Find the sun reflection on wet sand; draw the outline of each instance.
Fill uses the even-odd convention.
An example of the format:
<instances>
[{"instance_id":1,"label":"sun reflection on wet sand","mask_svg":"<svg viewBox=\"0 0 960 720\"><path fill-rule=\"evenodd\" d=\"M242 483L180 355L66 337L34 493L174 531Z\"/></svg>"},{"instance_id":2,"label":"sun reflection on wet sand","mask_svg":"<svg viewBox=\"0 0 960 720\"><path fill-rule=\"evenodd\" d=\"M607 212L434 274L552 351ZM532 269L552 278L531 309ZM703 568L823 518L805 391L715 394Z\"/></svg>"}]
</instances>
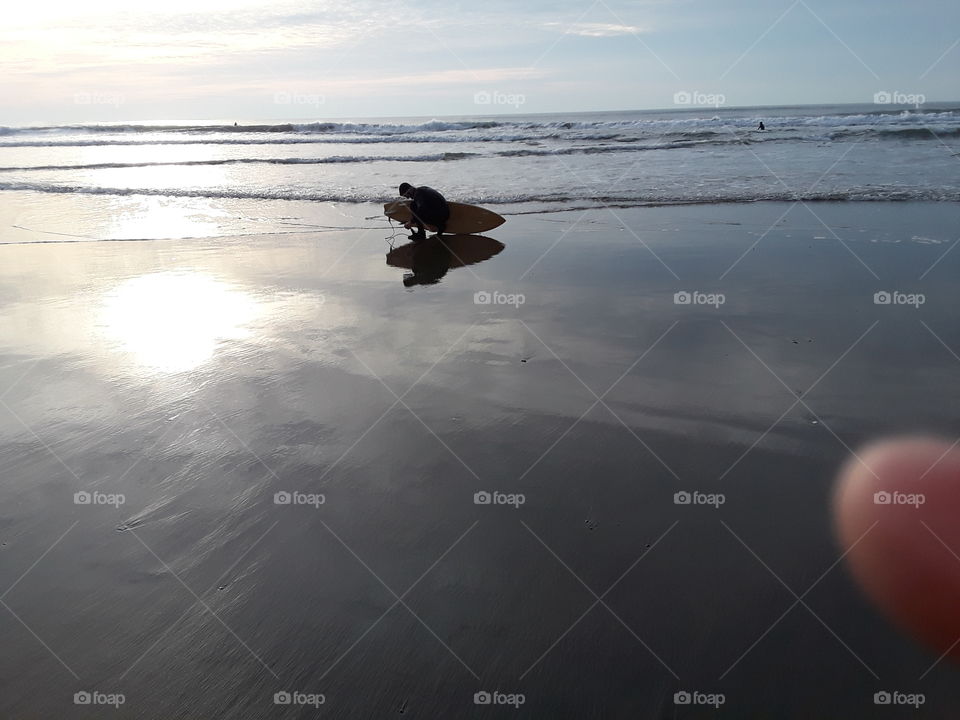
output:
<instances>
[{"instance_id":1,"label":"sun reflection on wet sand","mask_svg":"<svg viewBox=\"0 0 960 720\"><path fill-rule=\"evenodd\" d=\"M194 369L212 358L219 342L243 339L251 336L250 324L261 314L259 304L251 295L226 282L204 273L189 271L170 271L147 274L126 280L104 294L97 325L104 338L118 350L131 354L136 363L146 368L164 372L180 372Z\"/></svg>"}]
</instances>

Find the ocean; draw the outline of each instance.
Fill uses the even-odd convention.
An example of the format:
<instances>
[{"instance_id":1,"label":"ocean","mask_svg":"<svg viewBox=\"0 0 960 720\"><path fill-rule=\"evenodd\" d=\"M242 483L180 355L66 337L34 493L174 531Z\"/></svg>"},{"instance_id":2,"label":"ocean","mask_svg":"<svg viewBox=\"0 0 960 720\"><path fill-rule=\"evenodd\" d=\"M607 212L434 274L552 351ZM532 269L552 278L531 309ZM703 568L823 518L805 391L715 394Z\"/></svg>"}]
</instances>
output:
<instances>
[{"instance_id":1,"label":"ocean","mask_svg":"<svg viewBox=\"0 0 960 720\"><path fill-rule=\"evenodd\" d=\"M748 108L686 108L681 110L443 118L316 120L190 124L162 123L0 127L0 190L19 210L11 225L64 238L134 239L284 231L310 220L312 203L380 203L393 197L400 182L432 185L454 200L491 206L505 214L591 208L764 201L960 201L960 177L956 166L960 145L960 103L930 103L921 107L858 105Z\"/></svg>"}]
</instances>

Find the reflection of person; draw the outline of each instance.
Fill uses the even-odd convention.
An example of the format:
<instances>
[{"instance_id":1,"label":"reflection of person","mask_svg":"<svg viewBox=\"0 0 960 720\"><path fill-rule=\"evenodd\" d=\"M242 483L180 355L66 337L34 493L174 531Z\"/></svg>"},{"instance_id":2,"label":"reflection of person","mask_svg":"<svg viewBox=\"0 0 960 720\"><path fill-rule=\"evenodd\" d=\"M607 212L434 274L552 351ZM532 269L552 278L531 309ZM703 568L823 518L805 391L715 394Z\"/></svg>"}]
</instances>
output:
<instances>
[{"instance_id":1,"label":"reflection of person","mask_svg":"<svg viewBox=\"0 0 960 720\"><path fill-rule=\"evenodd\" d=\"M418 243L413 249L411 267L412 275L406 275L403 280L404 287L410 287L420 285L437 284L450 268L452 257L450 251L440 238L433 237L426 241Z\"/></svg>"},{"instance_id":2,"label":"reflection of person","mask_svg":"<svg viewBox=\"0 0 960 720\"><path fill-rule=\"evenodd\" d=\"M415 187L405 182L398 187L400 195L411 199L410 208L414 218L406 227L416 225L418 229L409 239L418 240L425 240L425 225L431 225L437 228L437 235L441 235L445 232L450 213L449 207L443 195L428 186Z\"/></svg>"},{"instance_id":3,"label":"reflection of person","mask_svg":"<svg viewBox=\"0 0 960 720\"><path fill-rule=\"evenodd\" d=\"M960 448L934 438L898 438L870 446L849 462L840 475L834 498L834 512L838 536L853 574L875 603L892 619L940 654L960 662L960 522Z\"/></svg>"},{"instance_id":4,"label":"reflection of person","mask_svg":"<svg viewBox=\"0 0 960 720\"><path fill-rule=\"evenodd\" d=\"M447 234L442 237L432 236L423 241L415 241L392 249L387 253L386 262L388 266L405 269L413 272L405 274L403 282L406 287L434 284L440 281L449 270L476 264L489 260L504 249L503 244L491 238L479 235L455 234Z\"/></svg>"}]
</instances>

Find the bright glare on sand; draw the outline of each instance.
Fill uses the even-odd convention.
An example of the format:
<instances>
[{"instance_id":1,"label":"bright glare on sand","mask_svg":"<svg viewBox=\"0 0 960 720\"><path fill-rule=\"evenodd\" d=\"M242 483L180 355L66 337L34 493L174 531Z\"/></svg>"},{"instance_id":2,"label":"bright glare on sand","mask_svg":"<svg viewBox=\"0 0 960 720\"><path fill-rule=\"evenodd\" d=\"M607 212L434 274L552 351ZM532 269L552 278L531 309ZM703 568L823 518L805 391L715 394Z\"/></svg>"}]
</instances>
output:
<instances>
[{"instance_id":1,"label":"bright glare on sand","mask_svg":"<svg viewBox=\"0 0 960 720\"><path fill-rule=\"evenodd\" d=\"M249 337L248 325L259 313L257 303L250 295L204 273L178 271L148 274L126 280L105 294L98 323L105 335L123 351L131 353L139 365L165 372L179 372L194 369L212 357L219 341Z\"/></svg>"}]
</instances>

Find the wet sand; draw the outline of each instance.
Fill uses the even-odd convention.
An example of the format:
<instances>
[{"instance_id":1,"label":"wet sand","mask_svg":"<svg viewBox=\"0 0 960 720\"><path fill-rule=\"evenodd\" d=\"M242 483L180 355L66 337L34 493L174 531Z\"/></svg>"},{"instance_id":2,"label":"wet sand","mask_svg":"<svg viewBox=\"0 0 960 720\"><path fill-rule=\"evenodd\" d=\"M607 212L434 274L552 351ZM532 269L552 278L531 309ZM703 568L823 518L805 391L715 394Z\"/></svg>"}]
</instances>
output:
<instances>
[{"instance_id":1,"label":"wet sand","mask_svg":"<svg viewBox=\"0 0 960 720\"><path fill-rule=\"evenodd\" d=\"M494 717L876 717L875 692L924 693L923 717L952 717L960 705L956 671L885 623L851 583L831 533L828 501L835 472L852 447L886 434L925 431L956 438L960 364L955 206L946 203L693 206L512 216L468 262L452 262L434 247L425 263L432 282L404 287L405 268L387 264L386 224L362 220L377 208L357 207L354 222L374 229L144 242L13 244L0 247L0 712L5 717ZM124 695L119 708L74 703L82 691ZM681 692L724 696L721 707L674 704ZM475 693L496 692L493 702L524 702L520 709L475 705ZM275 705L277 692L292 692L290 705Z\"/></svg>"}]
</instances>

